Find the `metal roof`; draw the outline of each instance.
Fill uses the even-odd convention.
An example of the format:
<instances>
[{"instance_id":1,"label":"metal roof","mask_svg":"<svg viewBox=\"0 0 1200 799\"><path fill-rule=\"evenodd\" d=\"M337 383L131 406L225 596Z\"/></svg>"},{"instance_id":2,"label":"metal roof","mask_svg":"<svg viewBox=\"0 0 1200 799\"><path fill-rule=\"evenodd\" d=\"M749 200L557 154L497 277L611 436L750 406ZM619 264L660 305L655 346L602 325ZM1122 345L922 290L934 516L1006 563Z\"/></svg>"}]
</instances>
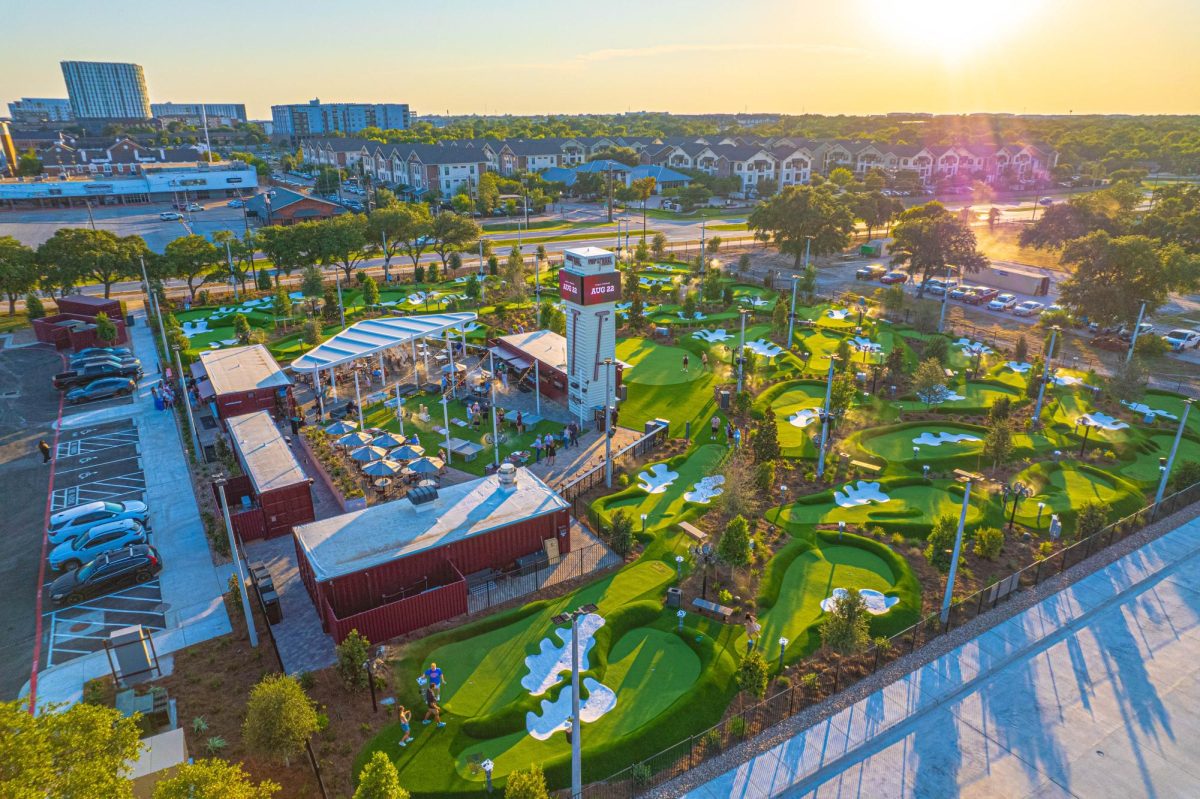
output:
<instances>
[{"instance_id":1,"label":"metal roof","mask_svg":"<svg viewBox=\"0 0 1200 799\"><path fill-rule=\"evenodd\" d=\"M290 378L285 374L264 345L254 345L201 352L199 357L214 391L218 395L284 387L291 384Z\"/></svg>"},{"instance_id":2,"label":"metal roof","mask_svg":"<svg viewBox=\"0 0 1200 799\"><path fill-rule=\"evenodd\" d=\"M298 372L309 372L336 367L410 342L416 339L437 335L477 319L476 312L454 312L439 314L381 318L359 321L292 361L291 368Z\"/></svg>"},{"instance_id":3,"label":"metal roof","mask_svg":"<svg viewBox=\"0 0 1200 799\"><path fill-rule=\"evenodd\" d=\"M564 336L550 331L538 330L524 333L501 336L497 340L505 343L519 351L529 356L565 373L567 365L567 342Z\"/></svg>"},{"instance_id":4,"label":"metal roof","mask_svg":"<svg viewBox=\"0 0 1200 799\"><path fill-rule=\"evenodd\" d=\"M234 447L258 495L284 487L309 482L309 478L300 465L267 410L227 419Z\"/></svg>"},{"instance_id":5,"label":"metal roof","mask_svg":"<svg viewBox=\"0 0 1200 799\"><path fill-rule=\"evenodd\" d=\"M569 504L534 474L521 467L514 488L503 488L497 475L439 489L438 499L425 508L417 509L405 498L294 527L294 535L310 564L316 581L325 581L364 570L427 550L440 547L529 519L570 508Z\"/></svg>"}]
</instances>

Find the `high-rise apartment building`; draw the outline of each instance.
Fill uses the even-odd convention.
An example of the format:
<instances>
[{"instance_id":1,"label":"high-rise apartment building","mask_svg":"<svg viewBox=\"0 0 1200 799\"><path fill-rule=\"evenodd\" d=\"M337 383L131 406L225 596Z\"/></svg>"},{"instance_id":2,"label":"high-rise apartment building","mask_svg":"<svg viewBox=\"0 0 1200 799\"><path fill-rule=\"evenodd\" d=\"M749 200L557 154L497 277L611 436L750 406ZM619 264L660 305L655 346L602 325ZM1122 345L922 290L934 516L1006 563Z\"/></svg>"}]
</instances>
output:
<instances>
[{"instance_id":1,"label":"high-rise apartment building","mask_svg":"<svg viewBox=\"0 0 1200 799\"><path fill-rule=\"evenodd\" d=\"M154 118L169 121L180 121L189 124L201 124L206 117L209 125L226 125L239 122L243 123L247 121L245 105L238 103L181 103L167 102L165 103L151 103L151 111Z\"/></svg>"},{"instance_id":2,"label":"high-rise apartment building","mask_svg":"<svg viewBox=\"0 0 1200 799\"><path fill-rule=\"evenodd\" d=\"M152 117L143 69L140 65L127 63L64 61L61 65L73 113L76 119L113 119L144 120Z\"/></svg>"},{"instance_id":3,"label":"high-rise apartment building","mask_svg":"<svg viewBox=\"0 0 1200 799\"><path fill-rule=\"evenodd\" d=\"M23 124L35 124L47 122L70 122L74 119L69 99L61 98L22 98L8 104L9 112L14 123Z\"/></svg>"},{"instance_id":4,"label":"high-rise apartment building","mask_svg":"<svg viewBox=\"0 0 1200 799\"><path fill-rule=\"evenodd\" d=\"M381 129L407 129L410 125L410 113L408 104L384 103L321 103L319 99L315 99L306 104L272 105L272 116L275 136L295 139L338 132L349 135L357 133L368 127L377 127Z\"/></svg>"}]
</instances>

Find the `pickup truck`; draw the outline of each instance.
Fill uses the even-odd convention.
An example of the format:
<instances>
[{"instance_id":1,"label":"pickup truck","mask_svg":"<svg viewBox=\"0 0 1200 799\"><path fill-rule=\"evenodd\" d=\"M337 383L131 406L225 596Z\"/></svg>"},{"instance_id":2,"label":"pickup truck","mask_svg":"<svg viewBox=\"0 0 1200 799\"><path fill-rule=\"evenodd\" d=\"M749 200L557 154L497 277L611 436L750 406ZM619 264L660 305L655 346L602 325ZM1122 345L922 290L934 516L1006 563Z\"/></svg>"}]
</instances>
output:
<instances>
[{"instance_id":1,"label":"pickup truck","mask_svg":"<svg viewBox=\"0 0 1200 799\"><path fill-rule=\"evenodd\" d=\"M854 277L858 280L877 280L886 275L888 270L883 265L871 265L857 269Z\"/></svg>"},{"instance_id":2,"label":"pickup truck","mask_svg":"<svg viewBox=\"0 0 1200 799\"><path fill-rule=\"evenodd\" d=\"M94 380L112 377L127 377L136 379L142 376L143 371L139 363L122 363L109 361L88 364L77 369L73 369L53 375L53 386L60 391L87 384Z\"/></svg>"},{"instance_id":3,"label":"pickup truck","mask_svg":"<svg viewBox=\"0 0 1200 799\"><path fill-rule=\"evenodd\" d=\"M987 304L998 297L1000 293L997 289L980 286L977 286L968 294L963 299L966 303L978 306Z\"/></svg>"}]
</instances>

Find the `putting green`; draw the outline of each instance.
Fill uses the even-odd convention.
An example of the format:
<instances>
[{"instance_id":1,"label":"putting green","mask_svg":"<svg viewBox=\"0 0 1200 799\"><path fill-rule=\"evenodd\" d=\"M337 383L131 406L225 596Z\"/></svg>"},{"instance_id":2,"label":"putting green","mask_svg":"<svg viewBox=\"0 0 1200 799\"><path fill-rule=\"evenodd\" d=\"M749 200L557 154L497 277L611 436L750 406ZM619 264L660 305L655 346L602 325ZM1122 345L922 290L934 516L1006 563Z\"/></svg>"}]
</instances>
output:
<instances>
[{"instance_id":1,"label":"putting green","mask_svg":"<svg viewBox=\"0 0 1200 799\"><path fill-rule=\"evenodd\" d=\"M592 507L606 525L611 523L612 515L619 509L625 509L634 521L635 530L640 530L642 513L647 515L646 531L657 531L686 520L712 506L716 499L706 505L690 503L684 499L684 494L692 490L693 486L704 477L715 474L728 450L723 444L705 444L698 447L683 460L676 459L664 463L665 467L678 473L678 477L662 493L648 494L636 483L636 473L630 476L635 479L628 488L593 503ZM654 464L650 464L638 472L650 469Z\"/></svg>"},{"instance_id":2,"label":"putting green","mask_svg":"<svg viewBox=\"0 0 1200 799\"><path fill-rule=\"evenodd\" d=\"M834 588L871 589L894 595L896 577L887 563L876 555L858 547L828 544L801 553L786 570L774 605L759 616L763 628L762 639L767 657L778 654L777 641L781 636L789 639L789 661L813 650L819 641L819 635L814 626L823 614L819 603L832 594Z\"/></svg>"},{"instance_id":3,"label":"putting green","mask_svg":"<svg viewBox=\"0 0 1200 799\"><path fill-rule=\"evenodd\" d=\"M949 386L950 390L963 398L948 401L934 407L938 409L967 413L984 412L1000 398L1005 397L1015 402L1023 396L1022 392L1014 387L1003 384L979 381L968 381L965 385L953 384ZM912 411L924 411L930 409L925 403L915 398L900 400L896 403L902 409Z\"/></svg>"},{"instance_id":4,"label":"putting green","mask_svg":"<svg viewBox=\"0 0 1200 799\"><path fill-rule=\"evenodd\" d=\"M706 373L697 355L693 352L677 347L657 344L645 338L631 338L620 341L616 348L617 357L630 365L622 377L625 382L655 386L683 384L699 379ZM687 373L683 371L682 360L686 355L690 361Z\"/></svg>"},{"instance_id":5,"label":"putting green","mask_svg":"<svg viewBox=\"0 0 1200 799\"><path fill-rule=\"evenodd\" d=\"M869 453L890 462L906 462L915 461L919 464L923 461L935 459L940 460L968 456L977 456L982 450L982 441L987 432L977 427L949 423L902 426L880 434L867 429L860 438L860 445ZM918 445L914 442L920 439L927 441L939 438L942 433L951 436L972 436L975 440L956 441L942 440L937 446L926 443ZM914 446L919 447L914 455Z\"/></svg>"},{"instance_id":6,"label":"putting green","mask_svg":"<svg viewBox=\"0 0 1200 799\"><path fill-rule=\"evenodd\" d=\"M1157 483L1160 479L1159 459L1168 457L1175 438L1173 434L1162 432L1148 435L1146 451L1139 451L1133 462L1123 466L1118 470L1125 477L1145 483ZM1187 461L1200 461L1200 443L1192 439L1184 437L1180 441L1174 468L1178 469L1180 464Z\"/></svg>"},{"instance_id":7,"label":"putting green","mask_svg":"<svg viewBox=\"0 0 1200 799\"><path fill-rule=\"evenodd\" d=\"M788 383L782 390L776 390L780 386L772 387L760 397L758 404L775 415L778 425L778 437L782 453L785 457L796 458L815 457L816 453L813 436L820 428L819 420L802 427L792 424L789 420L798 412L805 409L820 409L824 404L825 383L813 381L796 381Z\"/></svg>"},{"instance_id":8,"label":"putting green","mask_svg":"<svg viewBox=\"0 0 1200 799\"><path fill-rule=\"evenodd\" d=\"M595 722L585 723L582 728L583 750L586 755L589 744L611 741L636 731L668 708L685 693L700 676L701 665L698 657L675 633L642 626L627 633L610 650L608 667L601 682L617 695L617 706ZM570 748L565 734L556 733L546 740L537 740L523 730L468 746L456 758L456 768L461 778L479 782L484 780L483 773L472 774L470 764L485 758L491 758L495 765L493 777L500 777L530 764L569 754Z\"/></svg>"},{"instance_id":9,"label":"putting green","mask_svg":"<svg viewBox=\"0 0 1200 799\"><path fill-rule=\"evenodd\" d=\"M796 502L766 511L766 519L794 531L816 524L831 524L841 521L858 525L878 525L889 531L901 529L912 535L922 530L926 533L936 519L944 515L959 516L962 504L961 492L952 493L948 490L954 483L948 480L934 480L931 485L920 484L889 487L885 482L880 490L890 499L886 502L842 507L831 497L815 502ZM982 520L983 514L974 495L967 514L967 525L976 524ZM842 491L845 485L838 485L835 490Z\"/></svg>"},{"instance_id":10,"label":"putting green","mask_svg":"<svg viewBox=\"0 0 1200 799\"><path fill-rule=\"evenodd\" d=\"M1069 462L1036 464L1019 473L1015 478L1033 489L1034 493L1019 505L1016 515L1016 521L1033 527L1037 521L1039 501L1045 504L1041 526L1046 527L1050 513L1074 514L1086 503L1097 503L1104 507L1111 517L1135 509L1143 499L1135 486L1115 476Z\"/></svg>"}]
</instances>

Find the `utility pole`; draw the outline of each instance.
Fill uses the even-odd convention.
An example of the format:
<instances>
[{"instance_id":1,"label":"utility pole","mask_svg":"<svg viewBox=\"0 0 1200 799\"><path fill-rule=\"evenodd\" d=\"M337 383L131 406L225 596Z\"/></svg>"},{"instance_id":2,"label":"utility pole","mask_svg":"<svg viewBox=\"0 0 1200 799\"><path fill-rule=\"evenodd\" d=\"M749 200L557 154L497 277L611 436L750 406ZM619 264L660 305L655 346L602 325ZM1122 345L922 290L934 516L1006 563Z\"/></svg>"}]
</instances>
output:
<instances>
[{"instance_id":1,"label":"utility pole","mask_svg":"<svg viewBox=\"0 0 1200 799\"><path fill-rule=\"evenodd\" d=\"M217 486L230 547L237 574L237 579L250 642L252 647L258 647L258 638L252 615L252 611L246 586L246 582L242 564L242 558L235 541L225 490L226 478L222 476L215 481Z\"/></svg>"},{"instance_id":2,"label":"utility pole","mask_svg":"<svg viewBox=\"0 0 1200 799\"><path fill-rule=\"evenodd\" d=\"M740 343L737 360L738 366L738 372L737 393L742 394L744 383L745 340L745 327L746 317L749 312L745 309L739 309L740 323Z\"/></svg>"},{"instance_id":3,"label":"utility pole","mask_svg":"<svg viewBox=\"0 0 1200 799\"><path fill-rule=\"evenodd\" d=\"M1169 456L1162 470L1162 476L1156 494L1154 505L1156 514L1165 493L1168 481L1182 436L1193 399L1189 398L1184 400L1184 409Z\"/></svg>"},{"instance_id":4,"label":"utility pole","mask_svg":"<svg viewBox=\"0 0 1200 799\"><path fill-rule=\"evenodd\" d=\"M335 268L335 280L337 288L337 292L340 318L341 329L344 331L346 327L345 321L344 306L342 298L342 293L340 281L340 272Z\"/></svg>"},{"instance_id":5,"label":"utility pole","mask_svg":"<svg viewBox=\"0 0 1200 799\"><path fill-rule=\"evenodd\" d=\"M493 431L493 441L494 463L498 468L500 464L498 432L495 397L495 384L496 380L494 358L494 353L489 350L489 376L491 416Z\"/></svg>"},{"instance_id":6,"label":"utility pole","mask_svg":"<svg viewBox=\"0 0 1200 799\"><path fill-rule=\"evenodd\" d=\"M193 445L195 449L197 457L201 463L207 463L206 456L198 438L198 433L193 414L190 398L188 393L180 356L180 348L177 344L171 347L173 348L180 387L180 397L182 398L188 421Z\"/></svg>"},{"instance_id":7,"label":"utility pole","mask_svg":"<svg viewBox=\"0 0 1200 799\"><path fill-rule=\"evenodd\" d=\"M1040 427L1040 415L1043 403L1046 385L1049 379L1050 365L1052 358L1057 334L1062 329L1057 325L1052 327L1052 335L1049 348L1047 352L1044 367L1042 380L1039 389L1038 397L1033 418L1034 427Z\"/></svg>"},{"instance_id":8,"label":"utility pole","mask_svg":"<svg viewBox=\"0 0 1200 799\"><path fill-rule=\"evenodd\" d=\"M968 509L971 489L971 478L967 477L964 482L964 496L959 519L955 541L953 546L950 567L940 617L943 625L948 623L952 600L957 568Z\"/></svg>"},{"instance_id":9,"label":"utility pole","mask_svg":"<svg viewBox=\"0 0 1200 799\"><path fill-rule=\"evenodd\" d=\"M230 282L234 290L235 298L235 302L240 302L237 281L232 258L230 242L226 239L225 246L227 253L227 260L230 276Z\"/></svg>"},{"instance_id":10,"label":"utility pole","mask_svg":"<svg viewBox=\"0 0 1200 799\"><path fill-rule=\"evenodd\" d=\"M612 482L611 441L612 440L611 419L612 404L610 374L614 361L610 358L605 358L603 362L605 366L605 406L604 410L605 418L604 428L605 442L605 473L606 487L611 488Z\"/></svg>"},{"instance_id":11,"label":"utility pole","mask_svg":"<svg viewBox=\"0 0 1200 799\"><path fill-rule=\"evenodd\" d=\"M786 348L790 350L793 342L794 324L796 314L795 309L797 293L798 275L792 274L792 292L788 328Z\"/></svg>"},{"instance_id":12,"label":"utility pole","mask_svg":"<svg viewBox=\"0 0 1200 799\"><path fill-rule=\"evenodd\" d=\"M613 187L612 164L611 159L608 164L607 177L607 222L613 223Z\"/></svg>"}]
</instances>

